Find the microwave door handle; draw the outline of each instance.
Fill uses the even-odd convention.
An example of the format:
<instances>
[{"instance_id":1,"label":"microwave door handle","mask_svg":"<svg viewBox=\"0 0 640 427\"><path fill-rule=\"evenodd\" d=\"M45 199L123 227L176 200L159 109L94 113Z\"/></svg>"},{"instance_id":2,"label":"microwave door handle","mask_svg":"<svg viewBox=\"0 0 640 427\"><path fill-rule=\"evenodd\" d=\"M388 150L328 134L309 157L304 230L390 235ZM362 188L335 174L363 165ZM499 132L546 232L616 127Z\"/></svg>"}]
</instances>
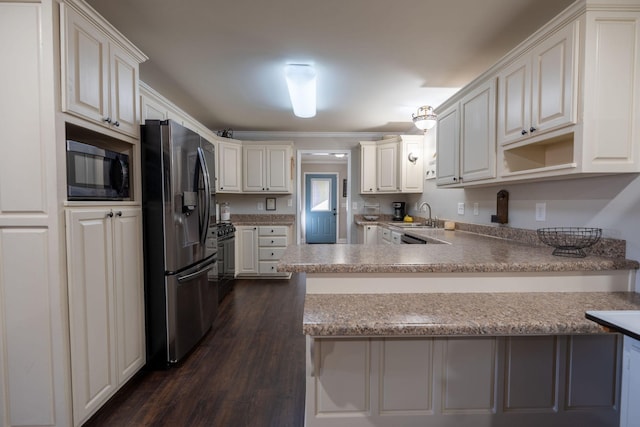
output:
<instances>
[{"instance_id":1,"label":"microwave door handle","mask_svg":"<svg viewBox=\"0 0 640 427\"><path fill-rule=\"evenodd\" d=\"M210 189L208 172L204 155L202 148L198 146L197 151L197 155L200 168L202 172L203 177L205 194L204 195L204 200L205 208L203 214L204 218L201 218L201 231L200 240L202 245L204 245L206 241L206 238L209 226L210 217L209 213L210 209ZM198 190L198 177L196 173L195 182L197 192Z\"/></svg>"}]
</instances>

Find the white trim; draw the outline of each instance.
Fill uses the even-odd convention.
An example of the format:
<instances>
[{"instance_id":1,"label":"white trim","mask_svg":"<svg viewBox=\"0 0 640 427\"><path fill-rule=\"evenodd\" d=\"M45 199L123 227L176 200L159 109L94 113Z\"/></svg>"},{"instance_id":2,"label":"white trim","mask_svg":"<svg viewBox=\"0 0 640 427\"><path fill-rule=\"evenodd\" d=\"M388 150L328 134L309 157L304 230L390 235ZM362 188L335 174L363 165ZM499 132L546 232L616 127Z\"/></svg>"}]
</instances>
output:
<instances>
[{"instance_id":1,"label":"white trim","mask_svg":"<svg viewBox=\"0 0 640 427\"><path fill-rule=\"evenodd\" d=\"M250 140L266 138L266 139L277 138L289 139L304 138L353 138L366 140L371 139L383 139L386 134L381 132L305 132L283 131L234 131L234 139L246 139ZM317 150L309 151L310 152L318 152ZM330 152L337 152L335 149Z\"/></svg>"}]
</instances>

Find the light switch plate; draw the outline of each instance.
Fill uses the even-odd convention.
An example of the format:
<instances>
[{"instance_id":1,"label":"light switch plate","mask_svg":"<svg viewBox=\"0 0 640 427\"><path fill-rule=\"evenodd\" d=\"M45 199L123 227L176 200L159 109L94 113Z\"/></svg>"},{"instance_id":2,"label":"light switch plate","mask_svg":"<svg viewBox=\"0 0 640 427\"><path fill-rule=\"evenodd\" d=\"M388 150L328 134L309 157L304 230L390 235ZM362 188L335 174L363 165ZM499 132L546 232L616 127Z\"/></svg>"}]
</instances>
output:
<instances>
[{"instance_id":1,"label":"light switch plate","mask_svg":"<svg viewBox=\"0 0 640 427\"><path fill-rule=\"evenodd\" d=\"M458 208L457 210L459 215L464 215L465 211L465 206L464 202L459 202L458 204Z\"/></svg>"},{"instance_id":2,"label":"light switch plate","mask_svg":"<svg viewBox=\"0 0 640 427\"><path fill-rule=\"evenodd\" d=\"M264 204L262 202L258 202L257 205L257 210L260 211L264 210Z\"/></svg>"},{"instance_id":3,"label":"light switch plate","mask_svg":"<svg viewBox=\"0 0 640 427\"><path fill-rule=\"evenodd\" d=\"M293 203L292 198L288 198L287 201L287 205L288 207L292 207Z\"/></svg>"},{"instance_id":4,"label":"light switch plate","mask_svg":"<svg viewBox=\"0 0 640 427\"><path fill-rule=\"evenodd\" d=\"M358 204L357 202L353 202L352 205L352 209L353 211L357 211L358 209Z\"/></svg>"},{"instance_id":5,"label":"light switch plate","mask_svg":"<svg viewBox=\"0 0 640 427\"><path fill-rule=\"evenodd\" d=\"M478 216L479 214L479 203L475 202L473 205L473 214L474 216Z\"/></svg>"}]
</instances>

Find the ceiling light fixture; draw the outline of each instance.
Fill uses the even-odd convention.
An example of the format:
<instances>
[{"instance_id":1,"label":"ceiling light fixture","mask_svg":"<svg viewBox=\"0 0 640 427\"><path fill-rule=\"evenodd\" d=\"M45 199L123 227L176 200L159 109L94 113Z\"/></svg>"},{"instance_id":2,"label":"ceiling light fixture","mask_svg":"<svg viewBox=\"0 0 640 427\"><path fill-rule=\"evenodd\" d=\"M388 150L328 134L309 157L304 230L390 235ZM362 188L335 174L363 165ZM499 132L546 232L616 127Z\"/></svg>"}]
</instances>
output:
<instances>
[{"instance_id":1,"label":"ceiling light fixture","mask_svg":"<svg viewBox=\"0 0 640 427\"><path fill-rule=\"evenodd\" d=\"M285 75L293 110L295 116L303 118L310 118L316 116L316 73L314 69L311 65L303 64L290 64L285 67Z\"/></svg>"},{"instance_id":2,"label":"ceiling light fixture","mask_svg":"<svg viewBox=\"0 0 640 427\"><path fill-rule=\"evenodd\" d=\"M437 122L437 116L431 106L423 106L418 109L417 114L413 114L412 117L414 123L417 128L426 131L433 128Z\"/></svg>"}]
</instances>

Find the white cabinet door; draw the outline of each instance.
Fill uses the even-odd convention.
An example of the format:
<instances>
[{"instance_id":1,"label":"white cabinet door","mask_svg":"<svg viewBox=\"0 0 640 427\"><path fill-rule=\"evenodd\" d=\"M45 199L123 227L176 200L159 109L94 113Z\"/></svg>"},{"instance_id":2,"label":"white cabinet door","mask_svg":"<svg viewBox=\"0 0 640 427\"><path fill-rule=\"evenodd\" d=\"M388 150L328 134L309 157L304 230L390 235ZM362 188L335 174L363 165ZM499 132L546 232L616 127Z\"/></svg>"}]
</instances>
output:
<instances>
[{"instance_id":1,"label":"white cabinet door","mask_svg":"<svg viewBox=\"0 0 640 427\"><path fill-rule=\"evenodd\" d=\"M266 177L265 181L266 187L266 191L275 192L290 192L291 172L291 151L290 147L282 146L277 146L271 147L267 146L265 155L266 165L265 169Z\"/></svg>"},{"instance_id":2,"label":"white cabinet door","mask_svg":"<svg viewBox=\"0 0 640 427\"><path fill-rule=\"evenodd\" d=\"M70 343L74 424L79 425L100 407L115 391L117 387L115 308L115 298L113 286L112 233L112 220L107 216L108 210L102 209L94 209L88 210L75 209L68 210L66 215L68 244L67 255Z\"/></svg>"},{"instance_id":3,"label":"white cabinet door","mask_svg":"<svg viewBox=\"0 0 640 427\"><path fill-rule=\"evenodd\" d=\"M65 24L63 29L66 33L63 41L65 49L66 57L63 61L63 67L66 67L64 76L66 80L65 85L66 92L63 98L63 110L78 114L99 123L106 123L106 120L110 120L109 111L109 41L107 35L98 29L73 9L63 4Z\"/></svg>"},{"instance_id":4,"label":"white cabinet door","mask_svg":"<svg viewBox=\"0 0 640 427\"><path fill-rule=\"evenodd\" d=\"M110 106L112 125L120 131L134 136L138 134L138 82L139 78L138 73L138 63L125 51L114 44L110 44L111 84L111 89Z\"/></svg>"},{"instance_id":5,"label":"white cabinet door","mask_svg":"<svg viewBox=\"0 0 640 427\"><path fill-rule=\"evenodd\" d=\"M144 366L146 358L145 347L144 291L143 282L142 220L142 210L138 208L117 209L113 219L113 258L114 284L116 307L116 329L118 356L117 363L118 385L121 385L135 374L138 370Z\"/></svg>"},{"instance_id":6,"label":"white cabinet door","mask_svg":"<svg viewBox=\"0 0 640 427\"><path fill-rule=\"evenodd\" d=\"M425 178L424 173L424 151L425 139L423 135L418 136L401 136L401 152L399 160L400 170L400 191L404 193L422 193L424 188L424 182Z\"/></svg>"},{"instance_id":7,"label":"white cabinet door","mask_svg":"<svg viewBox=\"0 0 640 427\"><path fill-rule=\"evenodd\" d=\"M363 239L362 243L370 245L371 244L377 244L377 232L378 226L374 225L367 225L363 226Z\"/></svg>"},{"instance_id":8,"label":"white cabinet door","mask_svg":"<svg viewBox=\"0 0 640 427\"><path fill-rule=\"evenodd\" d=\"M143 125L146 119L155 120L168 120L168 113L169 109L161 103L154 100L147 96L142 95L141 98L141 121Z\"/></svg>"},{"instance_id":9,"label":"white cabinet door","mask_svg":"<svg viewBox=\"0 0 640 427\"><path fill-rule=\"evenodd\" d=\"M640 392L640 341L634 339L626 335L624 338L622 378L620 418L620 423L621 427L632 427L637 425L638 420L640 420L640 407L637 403Z\"/></svg>"},{"instance_id":10,"label":"white cabinet door","mask_svg":"<svg viewBox=\"0 0 640 427\"><path fill-rule=\"evenodd\" d=\"M576 23L567 26L538 45L532 52L532 104L530 134L534 136L540 133L575 123L575 101L574 90L575 80L574 71L576 66L575 57Z\"/></svg>"},{"instance_id":11,"label":"white cabinet door","mask_svg":"<svg viewBox=\"0 0 640 427\"><path fill-rule=\"evenodd\" d=\"M130 378L145 364L145 350L142 241L142 213L140 208L87 208L68 209L66 213L67 237L67 267L69 272L68 287L73 407L75 425L79 425L94 413Z\"/></svg>"},{"instance_id":12,"label":"white cabinet door","mask_svg":"<svg viewBox=\"0 0 640 427\"><path fill-rule=\"evenodd\" d=\"M376 193L376 175L377 161L376 146L374 142L361 142L361 193Z\"/></svg>"},{"instance_id":13,"label":"white cabinet door","mask_svg":"<svg viewBox=\"0 0 640 427\"><path fill-rule=\"evenodd\" d=\"M496 146L495 125L496 103L496 79L491 79L461 99L460 103L461 117L460 152L460 172L463 182L492 178L496 177Z\"/></svg>"},{"instance_id":14,"label":"white cabinet door","mask_svg":"<svg viewBox=\"0 0 640 427\"><path fill-rule=\"evenodd\" d=\"M437 155L436 159L437 165L437 176L436 181L437 185L455 184L459 182L459 155L458 155L460 139L459 103L456 104L439 114L436 130L437 134Z\"/></svg>"},{"instance_id":15,"label":"white cabinet door","mask_svg":"<svg viewBox=\"0 0 640 427\"><path fill-rule=\"evenodd\" d=\"M517 141L527 135L529 126L531 111L530 95L531 77L531 60L529 55L515 62L503 70L499 75L499 93L500 98L498 104L499 113L498 118L498 140L500 144L506 144Z\"/></svg>"},{"instance_id":16,"label":"white cabinet door","mask_svg":"<svg viewBox=\"0 0 640 427\"><path fill-rule=\"evenodd\" d=\"M266 190L265 179L265 149L261 146L243 146L243 191L248 192L262 192Z\"/></svg>"},{"instance_id":17,"label":"white cabinet door","mask_svg":"<svg viewBox=\"0 0 640 427\"><path fill-rule=\"evenodd\" d=\"M62 69L64 93L62 100L62 109L87 119L107 128L133 136L138 136L138 81L139 65L144 55L140 52L140 59L136 58L112 41L112 37L117 37L106 29L106 25L101 27L90 20L68 4L63 3L61 7L62 15ZM136 49L132 47L131 53Z\"/></svg>"},{"instance_id":18,"label":"white cabinet door","mask_svg":"<svg viewBox=\"0 0 640 427\"><path fill-rule=\"evenodd\" d=\"M376 190L379 192L399 192L398 179L398 142L390 142L388 143L378 143L377 148L376 170L377 176L377 186Z\"/></svg>"},{"instance_id":19,"label":"white cabinet door","mask_svg":"<svg viewBox=\"0 0 640 427\"><path fill-rule=\"evenodd\" d=\"M241 182L242 178L241 173L241 147L239 144L229 143L218 140L218 167L216 173L219 192L241 192L242 188Z\"/></svg>"},{"instance_id":20,"label":"white cabinet door","mask_svg":"<svg viewBox=\"0 0 640 427\"><path fill-rule=\"evenodd\" d=\"M576 24L571 23L539 44L530 52L506 68L499 74L498 129L498 142L503 145L534 137L542 133L575 123L575 56Z\"/></svg>"},{"instance_id":21,"label":"white cabinet door","mask_svg":"<svg viewBox=\"0 0 640 427\"><path fill-rule=\"evenodd\" d=\"M256 275L258 271L258 228L254 226L239 226L236 230L236 242L238 249L238 257L236 257L236 271L238 275Z\"/></svg>"}]
</instances>

